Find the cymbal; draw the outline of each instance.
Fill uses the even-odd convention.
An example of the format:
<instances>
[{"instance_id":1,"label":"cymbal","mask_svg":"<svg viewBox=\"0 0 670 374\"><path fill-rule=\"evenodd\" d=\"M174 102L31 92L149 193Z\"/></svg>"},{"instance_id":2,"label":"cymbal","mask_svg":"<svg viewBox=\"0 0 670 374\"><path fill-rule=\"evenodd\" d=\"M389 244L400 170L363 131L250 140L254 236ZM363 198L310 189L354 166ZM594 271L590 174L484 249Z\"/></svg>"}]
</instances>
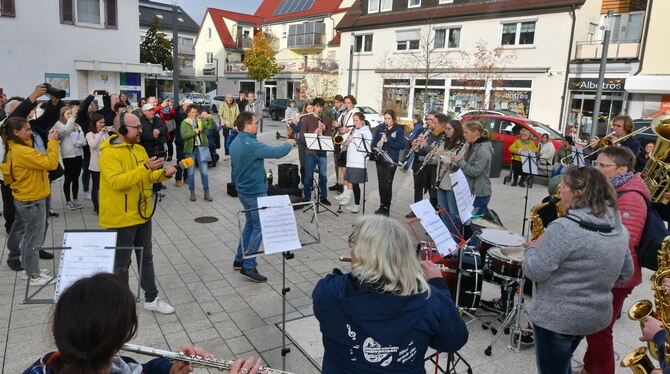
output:
<instances>
[{"instance_id":1,"label":"cymbal","mask_svg":"<svg viewBox=\"0 0 670 374\"><path fill-rule=\"evenodd\" d=\"M504 230L505 228L502 226L487 220L483 219L472 219L471 223L479 226L494 229Z\"/></svg>"}]
</instances>

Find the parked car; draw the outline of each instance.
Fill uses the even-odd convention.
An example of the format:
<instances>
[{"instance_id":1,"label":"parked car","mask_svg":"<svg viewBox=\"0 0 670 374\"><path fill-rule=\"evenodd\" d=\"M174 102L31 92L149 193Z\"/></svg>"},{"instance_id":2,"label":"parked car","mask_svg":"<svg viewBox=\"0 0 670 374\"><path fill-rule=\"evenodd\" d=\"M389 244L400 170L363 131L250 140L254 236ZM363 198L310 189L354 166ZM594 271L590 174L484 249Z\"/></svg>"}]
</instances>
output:
<instances>
[{"instance_id":1,"label":"parked car","mask_svg":"<svg viewBox=\"0 0 670 374\"><path fill-rule=\"evenodd\" d=\"M190 92L186 93L179 93L179 101L185 98L189 99L196 105L201 109L211 109L212 104L211 100L204 95L196 92ZM161 96L162 100L169 99L173 99L173 92L164 92Z\"/></svg>"},{"instance_id":2,"label":"parked car","mask_svg":"<svg viewBox=\"0 0 670 374\"><path fill-rule=\"evenodd\" d=\"M226 97L225 95L222 95L218 96L214 96L211 100L211 109L213 113L218 113L218 108L219 108L221 104L225 102Z\"/></svg>"},{"instance_id":3,"label":"parked car","mask_svg":"<svg viewBox=\"0 0 670 374\"><path fill-rule=\"evenodd\" d=\"M473 114L465 114L460 121L464 124L472 120L479 121L494 139L503 142L503 163L508 164L511 162L511 154L508 149L511 144L516 140L521 129L526 127L531 133L531 139L537 144L543 134L547 134L557 150L561 147L563 136L555 130L546 125L536 121L530 120L520 116L495 115L491 114Z\"/></svg>"},{"instance_id":4,"label":"parked car","mask_svg":"<svg viewBox=\"0 0 670 374\"><path fill-rule=\"evenodd\" d=\"M358 106L358 109L365 115L365 119L369 122L371 129L374 129L383 124L383 115L378 112L372 108L367 106Z\"/></svg>"},{"instance_id":5,"label":"parked car","mask_svg":"<svg viewBox=\"0 0 670 374\"><path fill-rule=\"evenodd\" d=\"M274 120L280 120L284 119L286 109L289 105L291 99L274 99L271 103L267 110L270 117ZM296 103L296 107L300 109L304 104L304 100L294 100Z\"/></svg>"}]
</instances>

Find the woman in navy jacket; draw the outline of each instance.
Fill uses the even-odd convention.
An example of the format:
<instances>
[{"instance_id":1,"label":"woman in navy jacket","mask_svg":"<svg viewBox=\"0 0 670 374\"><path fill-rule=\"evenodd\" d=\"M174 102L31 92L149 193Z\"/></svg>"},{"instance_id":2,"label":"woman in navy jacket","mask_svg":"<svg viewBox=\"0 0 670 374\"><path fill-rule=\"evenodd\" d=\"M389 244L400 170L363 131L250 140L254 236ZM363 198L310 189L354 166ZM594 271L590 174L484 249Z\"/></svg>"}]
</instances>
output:
<instances>
[{"instance_id":1,"label":"woman in navy jacket","mask_svg":"<svg viewBox=\"0 0 670 374\"><path fill-rule=\"evenodd\" d=\"M399 152L407 147L409 142L405 136L404 129L397 123L395 111L389 109L384 112L384 125L380 126L376 129L372 143L372 147L377 147L387 153L394 162L393 164L389 164L385 159L377 154L377 174L379 187L380 207L374 214L389 216L392 196L392 186L397 164L399 159Z\"/></svg>"},{"instance_id":2,"label":"woman in navy jacket","mask_svg":"<svg viewBox=\"0 0 670 374\"><path fill-rule=\"evenodd\" d=\"M466 326L452 300L444 280L434 264L426 262L419 262L414 254L413 242L407 229L399 221L379 215L361 217L349 238L351 252L352 272L344 274L337 269L318 282L312 294L315 315L319 321L324 343L323 374L340 373L413 373L425 373L424 357L428 347L445 352L455 352L465 345L469 336Z\"/></svg>"}]
</instances>

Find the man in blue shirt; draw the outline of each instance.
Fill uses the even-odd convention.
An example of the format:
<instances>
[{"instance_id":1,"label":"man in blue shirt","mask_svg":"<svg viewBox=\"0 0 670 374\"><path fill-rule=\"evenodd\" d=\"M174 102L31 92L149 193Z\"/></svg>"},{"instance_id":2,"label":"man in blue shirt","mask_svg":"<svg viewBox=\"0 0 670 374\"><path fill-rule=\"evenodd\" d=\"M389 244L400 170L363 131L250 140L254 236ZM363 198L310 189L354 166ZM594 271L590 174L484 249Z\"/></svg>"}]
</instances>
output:
<instances>
[{"instance_id":1,"label":"man in blue shirt","mask_svg":"<svg viewBox=\"0 0 670 374\"><path fill-rule=\"evenodd\" d=\"M245 213L246 222L238 246L233 265L234 270L240 270L240 274L255 282L264 282L268 279L256 270L256 261L255 257L243 259L243 247L246 254L252 254L257 252L262 241L258 210L253 210L258 208L257 197L267 196L267 184L264 163L264 159L269 158L279 159L287 155L295 144L295 140L287 139L285 144L275 147L267 145L257 140L256 135L258 131L259 120L253 112L242 112L235 120L234 126L239 132L230 147L230 156L234 166L233 171L238 196L245 210L251 210Z\"/></svg>"}]
</instances>

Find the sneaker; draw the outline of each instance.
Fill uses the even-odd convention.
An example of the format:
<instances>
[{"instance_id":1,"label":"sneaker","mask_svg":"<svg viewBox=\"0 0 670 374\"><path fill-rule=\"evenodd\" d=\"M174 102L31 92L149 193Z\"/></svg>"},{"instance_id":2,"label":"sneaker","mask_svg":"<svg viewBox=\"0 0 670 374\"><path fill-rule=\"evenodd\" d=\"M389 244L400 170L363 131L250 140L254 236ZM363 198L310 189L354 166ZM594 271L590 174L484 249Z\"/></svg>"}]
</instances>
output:
<instances>
[{"instance_id":1,"label":"sneaker","mask_svg":"<svg viewBox=\"0 0 670 374\"><path fill-rule=\"evenodd\" d=\"M181 187L183 184L183 182L179 180L178 179L175 183L176 188L177 187Z\"/></svg>"},{"instance_id":2,"label":"sneaker","mask_svg":"<svg viewBox=\"0 0 670 374\"><path fill-rule=\"evenodd\" d=\"M360 205L353 205L349 207L347 207L347 210L352 213L357 213L361 211Z\"/></svg>"},{"instance_id":3,"label":"sneaker","mask_svg":"<svg viewBox=\"0 0 670 374\"><path fill-rule=\"evenodd\" d=\"M73 200L72 202L75 208L78 209L82 209L83 207L83 205L77 200Z\"/></svg>"},{"instance_id":4,"label":"sneaker","mask_svg":"<svg viewBox=\"0 0 670 374\"><path fill-rule=\"evenodd\" d=\"M230 158L229 155L224 155L223 158L224 161L230 160L228 159Z\"/></svg>"},{"instance_id":5,"label":"sneaker","mask_svg":"<svg viewBox=\"0 0 670 374\"><path fill-rule=\"evenodd\" d=\"M161 182L160 186L161 190L164 190L168 188L163 184Z\"/></svg>"},{"instance_id":6,"label":"sneaker","mask_svg":"<svg viewBox=\"0 0 670 374\"><path fill-rule=\"evenodd\" d=\"M38 278L32 278L31 276L30 282L30 286L39 286L47 284L47 283L53 279L52 277L47 275L41 272Z\"/></svg>"},{"instance_id":7,"label":"sneaker","mask_svg":"<svg viewBox=\"0 0 670 374\"><path fill-rule=\"evenodd\" d=\"M40 259L49 260L53 259L54 257L53 253L44 250L40 250L39 253L39 257Z\"/></svg>"},{"instance_id":8,"label":"sneaker","mask_svg":"<svg viewBox=\"0 0 670 374\"><path fill-rule=\"evenodd\" d=\"M320 199L320 202L324 205L329 206L333 205L325 198L321 198L323 199Z\"/></svg>"},{"instance_id":9,"label":"sneaker","mask_svg":"<svg viewBox=\"0 0 670 374\"><path fill-rule=\"evenodd\" d=\"M50 209L49 212L49 216L52 217L59 217L59 214L54 211L55 210Z\"/></svg>"},{"instance_id":10,"label":"sneaker","mask_svg":"<svg viewBox=\"0 0 670 374\"><path fill-rule=\"evenodd\" d=\"M387 216L388 218L389 214L389 209L383 206L380 206L378 210L375 211L375 214Z\"/></svg>"},{"instance_id":11,"label":"sneaker","mask_svg":"<svg viewBox=\"0 0 670 374\"><path fill-rule=\"evenodd\" d=\"M50 274L48 273L50 273L48 269L39 269L41 275L49 276ZM21 277L22 280L27 280L28 278L28 274L24 271L23 270Z\"/></svg>"},{"instance_id":12,"label":"sneaker","mask_svg":"<svg viewBox=\"0 0 670 374\"><path fill-rule=\"evenodd\" d=\"M255 267L253 268L243 268L240 270L240 274L250 280L256 282L266 282L267 278L259 273Z\"/></svg>"},{"instance_id":13,"label":"sneaker","mask_svg":"<svg viewBox=\"0 0 670 374\"><path fill-rule=\"evenodd\" d=\"M339 201L347 197L348 195L348 193L346 191L340 194L338 194L333 198Z\"/></svg>"},{"instance_id":14,"label":"sneaker","mask_svg":"<svg viewBox=\"0 0 670 374\"><path fill-rule=\"evenodd\" d=\"M340 187L340 185L338 184L336 184L327 188L329 189L327 190L332 191L337 191Z\"/></svg>"},{"instance_id":15,"label":"sneaker","mask_svg":"<svg viewBox=\"0 0 670 374\"><path fill-rule=\"evenodd\" d=\"M69 210L75 210L77 209L73 201L67 201L65 204L65 208Z\"/></svg>"},{"instance_id":16,"label":"sneaker","mask_svg":"<svg viewBox=\"0 0 670 374\"><path fill-rule=\"evenodd\" d=\"M86 201L87 200L91 200L92 198L91 193L90 191L86 191L84 193Z\"/></svg>"},{"instance_id":17,"label":"sneaker","mask_svg":"<svg viewBox=\"0 0 670 374\"><path fill-rule=\"evenodd\" d=\"M157 296L155 300L151 302L147 302L145 301L144 305L144 309L151 311L157 312L163 314L170 314L174 313L174 308L166 301Z\"/></svg>"},{"instance_id":18,"label":"sneaker","mask_svg":"<svg viewBox=\"0 0 670 374\"><path fill-rule=\"evenodd\" d=\"M15 259L17 260L9 260L8 259L7 264L11 270L16 271L21 271L25 269L21 266L21 263L19 259Z\"/></svg>"},{"instance_id":19,"label":"sneaker","mask_svg":"<svg viewBox=\"0 0 670 374\"><path fill-rule=\"evenodd\" d=\"M157 194L161 197L165 197L166 195L164 191L163 190L159 190Z\"/></svg>"},{"instance_id":20,"label":"sneaker","mask_svg":"<svg viewBox=\"0 0 670 374\"><path fill-rule=\"evenodd\" d=\"M233 269L236 270L241 270L243 267L243 261L234 261L233 265Z\"/></svg>"}]
</instances>

